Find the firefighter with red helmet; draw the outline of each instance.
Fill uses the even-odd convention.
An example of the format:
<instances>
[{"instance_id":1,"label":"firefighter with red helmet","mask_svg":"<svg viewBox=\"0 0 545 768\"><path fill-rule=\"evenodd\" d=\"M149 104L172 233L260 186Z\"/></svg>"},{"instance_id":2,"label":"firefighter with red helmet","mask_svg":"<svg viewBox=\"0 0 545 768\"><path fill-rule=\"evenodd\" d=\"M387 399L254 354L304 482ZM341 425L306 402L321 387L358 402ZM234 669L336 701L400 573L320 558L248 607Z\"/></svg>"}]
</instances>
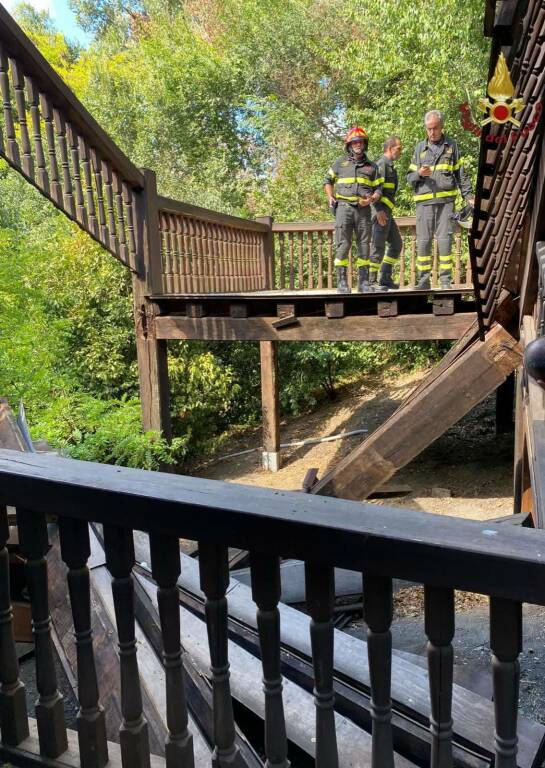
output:
<instances>
[{"instance_id":1,"label":"firefighter with red helmet","mask_svg":"<svg viewBox=\"0 0 545 768\"><path fill-rule=\"evenodd\" d=\"M335 211L336 253L335 263L337 278L337 292L342 293L351 293L347 278L350 250L354 233L357 246L358 288L359 292L368 292L373 290L369 282L370 252L370 243L372 228L372 212L374 204L381 200L383 180L376 165L367 157L368 135L363 128L356 126L349 130L345 140L346 154L336 160L327 172L324 182L324 188L329 204Z\"/></svg>"}]
</instances>

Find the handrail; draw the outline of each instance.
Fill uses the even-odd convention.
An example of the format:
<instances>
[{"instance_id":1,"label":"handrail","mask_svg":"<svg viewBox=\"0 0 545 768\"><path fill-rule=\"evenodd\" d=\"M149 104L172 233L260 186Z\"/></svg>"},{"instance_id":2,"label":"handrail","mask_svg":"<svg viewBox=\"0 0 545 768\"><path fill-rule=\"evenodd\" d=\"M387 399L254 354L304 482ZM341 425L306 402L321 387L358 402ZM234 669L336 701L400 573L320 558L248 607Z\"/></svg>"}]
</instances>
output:
<instances>
[{"instance_id":1,"label":"handrail","mask_svg":"<svg viewBox=\"0 0 545 768\"><path fill-rule=\"evenodd\" d=\"M250 550L252 600L256 603L263 685L267 762L287 768L287 727L282 698L280 627L280 556L304 559L316 710L315 751L317 765L338 766L334 687L334 565L363 573L363 609L366 626L372 736L362 733L358 749L362 765L394 766L391 626L393 618L392 577L423 583L430 695L431 753L445 756L438 764L450 765L453 747L464 739L464 727L452 720L455 588L489 595L495 726L492 722L492 706L485 703L487 736L477 749L505 765L516 765L517 726L521 729L521 765L535 765L535 752L542 753L545 730L536 724L529 743L517 721L517 710L523 602L545 604L545 532L405 510L309 495L75 461L59 457L4 450L0 452L0 610L4 619L0 627L0 687L17 693L17 704L3 707L3 738L15 756L28 731L24 690L19 680L16 650L12 635L7 552L8 522L6 505L16 507L20 550L25 561L37 643L36 666L41 719L38 723L39 751L55 765L67 748L62 699L57 687L49 616L47 563L48 539L46 515L57 515L60 537L60 556L66 564L75 634L81 729L78 741L82 766L103 749L101 768L106 764L106 739L92 644L89 521L102 522L106 565L111 575L111 590L119 643L122 723L120 728L122 760L133 768L149 768L149 740L138 669L135 607L140 604L139 622L153 622L162 640L168 722L167 754L177 753L176 764L193 764L193 748L184 693L182 652L180 641L180 538L198 540L200 587L204 594L210 665L203 668L213 687L214 745L233 764L238 764L229 668L229 545ZM151 571L155 584L160 617L144 616L134 581L135 555L133 529L149 533Z\"/></svg>"},{"instance_id":2,"label":"handrail","mask_svg":"<svg viewBox=\"0 0 545 768\"><path fill-rule=\"evenodd\" d=\"M75 125L82 134L100 151L104 158L115 164L117 170L122 173L126 181L136 187L143 188L143 174L128 158L88 111L27 36L6 9L0 3L0 39L5 47L8 55L21 59L26 75L31 75L39 89L47 93L52 102L52 106L61 110L68 121Z\"/></svg>"},{"instance_id":3,"label":"handrail","mask_svg":"<svg viewBox=\"0 0 545 768\"><path fill-rule=\"evenodd\" d=\"M378 515L376 505L184 476L65 459L61 457L0 450L0 502L54 515L71 502L66 512L70 517L211 542L227 542L233 546L300 559L311 557L316 562L353 570L368 569L402 579L472 591L537 604L545 604L545 531L516 528L392 507L382 506Z\"/></svg>"},{"instance_id":4,"label":"handrail","mask_svg":"<svg viewBox=\"0 0 545 768\"><path fill-rule=\"evenodd\" d=\"M227 226L238 229L266 233L270 230L267 225L257 221L222 213L173 199L162 196L158 196L158 204L160 211L168 213L177 214L213 223Z\"/></svg>"},{"instance_id":5,"label":"handrail","mask_svg":"<svg viewBox=\"0 0 545 768\"><path fill-rule=\"evenodd\" d=\"M273 223L272 228L273 232L277 233L284 232L307 232L334 231L335 227L335 222L333 218L332 220L313 222L277 222ZM416 226L416 217L408 216L403 217L396 217L396 222L399 227L412 227Z\"/></svg>"}]
</instances>

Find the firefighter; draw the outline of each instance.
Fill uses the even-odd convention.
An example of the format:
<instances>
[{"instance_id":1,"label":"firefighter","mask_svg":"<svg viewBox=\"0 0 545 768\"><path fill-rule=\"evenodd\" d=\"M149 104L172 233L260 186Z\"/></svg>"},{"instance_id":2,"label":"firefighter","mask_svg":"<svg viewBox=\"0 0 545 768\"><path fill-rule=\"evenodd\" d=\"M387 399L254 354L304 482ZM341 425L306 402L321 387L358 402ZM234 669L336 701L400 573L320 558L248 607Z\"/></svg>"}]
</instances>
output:
<instances>
[{"instance_id":1,"label":"firefighter","mask_svg":"<svg viewBox=\"0 0 545 768\"><path fill-rule=\"evenodd\" d=\"M417 289L429 290L431 286L430 279L432 267L432 246L434 234L437 239L439 259L439 275L441 288L449 288L452 281L453 256L452 252L453 230L453 223L451 218L454 212L457 189L469 205L474 204L470 180L466 174L456 141L446 136L443 131L444 121L442 113L437 110L431 110L425 114L424 122L427 138L416 146L406 181L413 187L416 209L417 264L418 276Z\"/></svg>"},{"instance_id":2,"label":"firefighter","mask_svg":"<svg viewBox=\"0 0 545 768\"><path fill-rule=\"evenodd\" d=\"M371 222L371 215L374 204L380 200L382 193L382 181L377 166L367 158L368 137L366 131L359 127L354 127L349 130L345 140L346 155L337 159L326 175L324 187L330 207L335 210L336 254L335 262L337 278L337 292L342 293L350 293L347 276L352 237L355 232L357 246L358 288L359 292L368 292L372 290L369 281Z\"/></svg>"},{"instance_id":3,"label":"firefighter","mask_svg":"<svg viewBox=\"0 0 545 768\"><path fill-rule=\"evenodd\" d=\"M384 143L383 154L376 162L380 175L384 180L382 187L382 199L375 204L376 212L372 222L372 230L370 268L370 283L372 287L378 284L379 289L394 290L400 286L392 281L392 269L398 262L402 247L402 240L394 217L395 197L398 187L398 175L394 165L401 155L402 149L401 140L395 136L390 136ZM386 244L388 244L388 252L385 256Z\"/></svg>"}]
</instances>

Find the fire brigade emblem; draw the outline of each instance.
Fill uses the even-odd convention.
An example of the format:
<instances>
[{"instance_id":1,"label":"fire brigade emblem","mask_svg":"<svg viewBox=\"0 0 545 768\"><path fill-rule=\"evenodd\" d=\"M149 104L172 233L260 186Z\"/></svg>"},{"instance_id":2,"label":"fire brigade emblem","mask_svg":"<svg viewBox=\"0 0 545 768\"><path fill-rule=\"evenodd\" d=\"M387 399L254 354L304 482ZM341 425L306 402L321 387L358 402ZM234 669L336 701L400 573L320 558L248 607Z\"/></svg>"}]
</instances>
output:
<instances>
[{"instance_id":1,"label":"fire brigade emblem","mask_svg":"<svg viewBox=\"0 0 545 768\"><path fill-rule=\"evenodd\" d=\"M525 105L521 98L513 98L515 90L504 55L500 53L493 76L488 85L488 98L479 100L479 109L487 116L480 125L484 126L492 122L499 124L511 123L518 128L522 124L514 117L515 113L521 112Z\"/></svg>"}]
</instances>

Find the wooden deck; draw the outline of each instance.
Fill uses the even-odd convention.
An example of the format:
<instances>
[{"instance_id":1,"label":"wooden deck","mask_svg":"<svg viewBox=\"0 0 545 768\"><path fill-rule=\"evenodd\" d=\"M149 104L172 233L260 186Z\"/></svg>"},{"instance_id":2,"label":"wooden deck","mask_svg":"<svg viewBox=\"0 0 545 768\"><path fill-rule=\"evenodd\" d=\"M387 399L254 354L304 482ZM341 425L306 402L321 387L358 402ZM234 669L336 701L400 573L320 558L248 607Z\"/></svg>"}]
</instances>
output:
<instances>
[{"instance_id":1,"label":"wooden deck","mask_svg":"<svg viewBox=\"0 0 545 768\"><path fill-rule=\"evenodd\" d=\"M475 319L475 307L472 290L465 287L455 287L447 290L418 291L409 288L393 291L341 294L332 289L312 290L268 290L228 293L156 294L149 297L158 307L159 312L155 320L155 333L157 339L189 339L239 341L358 341L451 340L460 338Z\"/></svg>"}]
</instances>

